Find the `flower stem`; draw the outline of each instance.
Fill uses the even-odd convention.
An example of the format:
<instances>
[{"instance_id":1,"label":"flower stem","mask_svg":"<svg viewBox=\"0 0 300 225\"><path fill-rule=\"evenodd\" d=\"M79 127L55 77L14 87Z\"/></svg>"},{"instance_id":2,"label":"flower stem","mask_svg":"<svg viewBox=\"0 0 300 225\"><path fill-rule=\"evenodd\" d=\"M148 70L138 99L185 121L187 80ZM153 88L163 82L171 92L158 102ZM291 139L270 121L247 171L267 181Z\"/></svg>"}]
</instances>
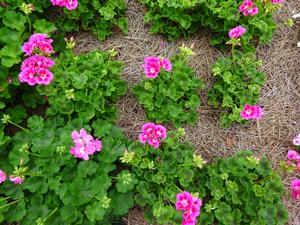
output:
<instances>
[{"instance_id":1,"label":"flower stem","mask_svg":"<svg viewBox=\"0 0 300 225\"><path fill-rule=\"evenodd\" d=\"M14 204L24 199L18 199L20 200L16 200L5 205L1 206L0 205L0 209L1 209Z\"/></svg>"},{"instance_id":2,"label":"flower stem","mask_svg":"<svg viewBox=\"0 0 300 225\"><path fill-rule=\"evenodd\" d=\"M24 131L30 132L29 131L29 130L17 124L10 120L8 120L8 122L17 127L23 130Z\"/></svg>"},{"instance_id":3,"label":"flower stem","mask_svg":"<svg viewBox=\"0 0 300 225\"><path fill-rule=\"evenodd\" d=\"M43 219L43 222L47 222L45 221L49 218L57 211L58 207L56 207L51 213L47 215L47 217Z\"/></svg>"}]
</instances>

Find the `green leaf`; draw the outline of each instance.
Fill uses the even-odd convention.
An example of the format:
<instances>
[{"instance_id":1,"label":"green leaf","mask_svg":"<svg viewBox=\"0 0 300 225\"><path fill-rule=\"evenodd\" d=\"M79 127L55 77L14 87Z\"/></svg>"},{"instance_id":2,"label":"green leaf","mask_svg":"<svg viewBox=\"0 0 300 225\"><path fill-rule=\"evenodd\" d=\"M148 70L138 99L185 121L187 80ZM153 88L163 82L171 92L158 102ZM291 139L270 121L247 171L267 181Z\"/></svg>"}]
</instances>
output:
<instances>
[{"instance_id":1,"label":"green leaf","mask_svg":"<svg viewBox=\"0 0 300 225\"><path fill-rule=\"evenodd\" d=\"M33 25L34 28L36 33L41 33L50 34L52 32L56 31L57 29L55 25L54 24L54 23L46 21L45 19L38 19L37 21L36 19Z\"/></svg>"},{"instance_id":2,"label":"green leaf","mask_svg":"<svg viewBox=\"0 0 300 225\"><path fill-rule=\"evenodd\" d=\"M103 220L104 216L107 210L102 207L102 203L99 201L95 201L97 202L94 202L90 205L88 205L85 211L85 213L88 219L92 222L96 221L100 221Z\"/></svg>"},{"instance_id":3,"label":"green leaf","mask_svg":"<svg viewBox=\"0 0 300 225\"><path fill-rule=\"evenodd\" d=\"M2 21L3 21L4 25L5 25L13 29L15 29L19 31L22 30L24 30L25 26L25 25L27 18L20 13L19 12L11 11L10 10L6 12Z\"/></svg>"},{"instance_id":4,"label":"green leaf","mask_svg":"<svg viewBox=\"0 0 300 225\"><path fill-rule=\"evenodd\" d=\"M125 215L128 211L133 205L134 203L133 196L132 192L122 193L117 192L116 190L111 190L113 191L110 191L109 195L111 199L111 207L114 215L119 216Z\"/></svg>"}]
</instances>

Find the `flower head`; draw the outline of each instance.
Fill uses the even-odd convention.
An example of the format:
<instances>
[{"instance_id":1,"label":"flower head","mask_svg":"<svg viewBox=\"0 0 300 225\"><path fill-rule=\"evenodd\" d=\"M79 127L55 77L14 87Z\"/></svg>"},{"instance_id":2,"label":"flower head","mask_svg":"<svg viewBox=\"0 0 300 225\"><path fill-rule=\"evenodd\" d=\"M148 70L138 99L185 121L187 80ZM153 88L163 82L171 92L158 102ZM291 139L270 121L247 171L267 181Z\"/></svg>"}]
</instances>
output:
<instances>
[{"instance_id":1,"label":"flower head","mask_svg":"<svg viewBox=\"0 0 300 225\"><path fill-rule=\"evenodd\" d=\"M280 4L284 2L286 0L271 0L271 3L274 4Z\"/></svg>"},{"instance_id":2,"label":"flower head","mask_svg":"<svg viewBox=\"0 0 300 225\"><path fill-rule=\"evenodd\" d=\"M34 51L39 50L45 53L46 54L50 54L54 52L53 48L51 44L54 41L51 39L47 38L47 34L42 34L38 33L30 36L29 41L24 43L22 47L22 51L24 52L26 56L28 56L32 55Z\"/></svg>"},{"instance_id":3,"label":"flower head","mask_svg":"<svg viewBox=\"0 0 300 225\"><path fill-rule=\"evenodd\" d=\"M6 173L2 170L0 170L0 184L6 181Z\"/></svg>"},{"instance_id":4,"label":"flower head","mask_svg":"<svg viewBox=\"0 0 300 225\"><path fill-rule=\"evenodd\" d=\"M300 132L293 140L293 145L298 146L300 146Z\"/></svg>"},{"instance_id":5,"label":"flower head","mask_svg":"<svg viewBox=\"0 0 300 225\"><path fill-rule=\"evenodd\" d=\"M292 198L297 199L295 200L299 200L300 198L300 179L295 179L297 180L293 180L291 183L291 188L292 192L291 194Z\"/></svg>"},{"instance_id":6,"label":"flower head","mask_svg":"<svg viewBox=\"0 0 300 225\"><path fill-rule=\"evenodd\" d=\"M167 138L167 131L165 127L161 125L157 125L153 123L146 123L142 126L142 130L140 134L139 135L139 139L142 144L143 144L147 143L155 148L158 148L162 140Z\"/></svg>"},{"instance_id":7,"label":"flower head","mask_svg":"<svg viewBox=\"0 0 300 225\"><path fill-rule=\"evenodd\" d=\"M94 139L91 135L87 133L85 129L82 128L79 132L75 131L72 132L71 136L73 140L74 144L74 146L70 149L70 153L76 157L76 158L80 158L84 160L88 160L90 155L92 155L96 153L97 152L101 151L102 147L102 143L100 140L96 139Z\"/></svg>"},{"instance_id":8,"label":"flower head","mask_svg":"<svg viewBox=\"0 0 300 225\"><path fill-rule=\"evenodd\" d=\"M245 28L241 26L236 26L238 27L232 28L229 32L229 37L232 39L237 39L239 38L245 34L246 30Z\"/></svg>"},{"instance_id":9,"label":"flower head","mask_svg":"<svg viewBox=\"0 0 300 225\"><path fill-rule=\"evenodd\" d=\"M143 67L147 78L156 78L160 72L160 71L162 67L165 71L169 71L168 72L172 70L172 65L168 58L161 59L157 57L151 56L150 57L146 57L144 60L144 64Z\"/></svg>"},{"instance_id":10,"label":"flower head","mask_svg":"<svg viewBox=\"0 0 300 225\"><path fill-rule=\"evenodd\" d=\"M243 13L244 16L249 16L247 15L254 16L256 14L258 14L259 10L255 5L255 3L250 0L245 0L239 7L239 11Z\"/></svg>"},{"instance_id":11,"label":"flower head","mask_svg":"<svg viewBox=\"0 0 300 225\"><path fill-rule=\"evenodd\" d=\"M13 175L9 176L9 180L13 183L15 184L19 184L23 183L24 179L20 176L16 176Z\"/></svg>"},{"instance_id":12,"label":"flower head","mask_svg":"<svg viewBox=\"0 0 300 225\"><path fill-rule=\"evenodd\" d=\"M182 224L185 225L195 225L197 222L197 218L200 214L200 209L202 205L202 201L198 198L193 196L188 192L185 191L181 193L178 193L176 197L177 199L176 204L175 202L176 209L177 211L182 210L184 211L183 216L183 220Z\"/></svg>"},{"instance_id":13,"label":"flower head","mask_svg":"<svg viewBox=\"0 0 300 225\"><path fill-rule=\"evenodd\" d=\"M76 9L78 5L78 1L76 0L51 0L52 5L54 6L65 7L69 10L71 10Z\"/></svg>"},{"instance_id":14,"label":"flower head","mask_svg":"<svg viewBox=\"0 0 300 225\"><path fill-rule=\"evenodd\" d=\"M257 119L257 120L262 118L263 114L263 111L261 107L257 106L252 106L248 104L247 103L244 107L244 109L240 112L240 116L246 120Z\"/></svg>"}]
</instances>

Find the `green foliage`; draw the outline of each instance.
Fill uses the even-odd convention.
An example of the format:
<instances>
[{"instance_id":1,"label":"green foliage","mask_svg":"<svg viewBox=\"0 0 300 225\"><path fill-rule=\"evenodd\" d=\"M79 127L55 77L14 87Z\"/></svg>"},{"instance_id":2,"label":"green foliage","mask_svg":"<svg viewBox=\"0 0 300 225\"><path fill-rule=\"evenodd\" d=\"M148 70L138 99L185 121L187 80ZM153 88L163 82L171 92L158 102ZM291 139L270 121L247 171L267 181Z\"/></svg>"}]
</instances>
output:
<instances>
[{"instance_id":1,"label":"green foliage","mask_svg":"<svg viewBox=\"0 0 300 225\"><path fill-rule=\"evenodd\" d=\"M265 43L271 40L273 32L275 31L276 26L272 19L272 12L276 7L269 1L254 1L259 9L259 14L253 16L244 16L238 11L238 7L242 4L243 0L192 0L194 1L178 0L173 1L165 0L139 0L147 7L148 11L144 18L145 22L151 22L152 26L150 31L153 33L160 33L172 40L176 39L181 36L186 37L204 27L210 28L215 33L211 42L213 45L224 44L228 39L228 31L232 28L238 25L241 25L247 29L247 34L242 39L244 43L248 43L255 38L259 39L261 43Z\"/></svg>"},{"instance_id":2,"label":"green foliage","mask_svg":"<svg viewBox=\"0 0 300 225\"><path fill-rule=\"evenodd\" d=\"M179 224L181 221L181 214L177 212L174 207L176 200L176 194L182 190L195 191L198 185L196 181L196 162L194 159L194 155L193 147L188 143L180 143L178 134L174 132L168 132L167 137L158 149L155 149L147 145L141 145L140 143L136 142L131 143L127 151L121 160L132 166L132 173L138 178L138 182L134 190L136 203L145 209L145 217L150 223L169 224Z\"/></svg>"},{"instance_id":3,"label":"green foliage","mask_svg":"<svg viewBox=\"0 0 300 225\"><path fill-rule=\"evenodd\" d=\"M159 123L164 122L171 122L178 128L182 123L187 122L192 124L196 122L198 115L197 109L200 105L200 99L198 95L199 90L204 87L203 83L196 75L193 69L189 66L186 58L182 55L175 55L171 60L173 68L171 72L161 71L157 78L153 79L145 79L143 80L133 88L133 92L137 97L139 101L143 106L146 112L148 119Z\"/></svg>"},{"instance_id":4,"label":"green foliage","mask_svg":"<svg viewBox=\"0 0 300 225\"><path fill-rule=\"evenodd\" d=\"M41 95L48 96L49 106L46 113L47 115L52 116L60 114L68 116L69 118L78 117L86 121L92 120L95 116L113 121L116 116L116 108L114 104L119 96L123 95L126 91L126 85L124 81L119 78L123 70L123 66L120 62L110 59L110 55L105 52L94 51L86 54L82 54L78 56L73 56L73 54L69 52L65 52L61 54L52 70L55 75L54 81L49 85L36 87Z\"/></svg>"},{"instance_id":5,"label":"green foliage","mask_svg":"<svg viewBox=\"0 0 300 225\"><path fill-rule=\"evenodd\" d=\"M212 70L216 80L212 88L208 94L209 102L214 108L220 107L224 108L224 112L221 115L221 125L224 127L228 127L233 122L242 122L244 121L240 114L245 104L255 105L258 101L260 92L266 78L265 74L257 70L258 67L262 65L262 62L257 60L255 55L251 53L243 53L239 51L231 57L225 58L220 58L214 65Z\"/></svg>"},{"instance_id":6,"label":"green foliage","mask_svg":"<svg viewBox=\"0 0 300 225\"><path fill-rule=\"evenodd\" d=\"M128 209L133 206L133 194L130 188L123 188L119 193L113 181L113 176L121 177L129 171L123 171L118 175L115 162L125 151L125 140L123 134L116 127L107 125L108 121L96 120L92 125L104 123L106 131L98 136L96 128L94 136L100 138L103 144L102 150L87 161L78 160L69 153L69 149L73 144L71 138L71 132L84 127L90 132L91 128L80 119L70 121L65 125L63 119L58 118L45 121L41 117L33 116L28 119L29 130L16 133L7 147L0 152L1 156L0 167L9 175L13 174L25 177L24 182L20 185L15 185L8 181L0 186L1 197L5 201L1 201L0 219L1 223L19 221L21 225L33 225L38 221L44 224L62 225L81 224L101 224L109 225L116 218L127 213Z\"/></svg>"},{"instance_id":7,"label":"green foliage","mask_svg":"<svg viewBox=\"0 0 300 225\"><path fill-rule=\"evenodd\" d=\"M287 212L280 199L284 192L283 184L278 174L272 170L271 164L265 157L260 160L256 159L250 151L241 151L234 156L224 159L220 159L215 163L209 166L197 174L197 179L201 180L199 192L200 197L205 197L204 202L199 219L200 223L204 225L209 224L222 224L226 225L237 224L243 224L282 225L287 223Z\"/></svg>"}]
</instances>

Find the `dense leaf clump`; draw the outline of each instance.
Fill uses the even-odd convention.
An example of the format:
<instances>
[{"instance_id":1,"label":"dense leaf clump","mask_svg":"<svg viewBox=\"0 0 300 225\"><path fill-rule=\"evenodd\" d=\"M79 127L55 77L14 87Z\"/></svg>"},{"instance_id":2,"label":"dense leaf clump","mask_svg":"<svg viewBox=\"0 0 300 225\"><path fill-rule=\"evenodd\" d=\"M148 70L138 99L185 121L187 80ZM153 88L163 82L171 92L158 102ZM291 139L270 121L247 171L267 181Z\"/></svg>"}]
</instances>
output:
<instances>
[{"instance_id":1,"label":"dense leaf clump","mask_svg":"<svg viewBox=\"0 0 300 225\"><path fill-rule=\"evenodd\" d=\"M164 122L171 122L177 127L186 122L193 124L198 119L198 114L197 110L201 103L199 98L198 91L204 87L203 83L197 76L193 69L189 66L186 58L181 54L174 56L171 60L173 67L171 72L161 71L157 78L153 79L145 79L133 88L133 92L137 97L139 101L143 106L146 112L148 119L159 123Z\"/></svg>"},{"instance_id":2,"label":"dense leaf clump","mask_svg":"<svg viewBox=\"0 0 300 225\"><path fill-rule=\"evenodd\" d=\"M66 52L60 55L53 70L56 77L50 85L44 86L40 86L37 88L40 94L48 97L49 106L47 110L46 114L50 116L59 115L65 115L70 118L75 117L79 117L86 121L90 120L97 116L103 119L107 119L112 121L116 118L117 112L115 105L117 99L126 92L127 88L126 83L121 78L121 74L123 70L123 64L115 60L111 59L111 55L106 52L93 51L86 54L75 56L70 52Z\"/></svg>"}]
</instances>

